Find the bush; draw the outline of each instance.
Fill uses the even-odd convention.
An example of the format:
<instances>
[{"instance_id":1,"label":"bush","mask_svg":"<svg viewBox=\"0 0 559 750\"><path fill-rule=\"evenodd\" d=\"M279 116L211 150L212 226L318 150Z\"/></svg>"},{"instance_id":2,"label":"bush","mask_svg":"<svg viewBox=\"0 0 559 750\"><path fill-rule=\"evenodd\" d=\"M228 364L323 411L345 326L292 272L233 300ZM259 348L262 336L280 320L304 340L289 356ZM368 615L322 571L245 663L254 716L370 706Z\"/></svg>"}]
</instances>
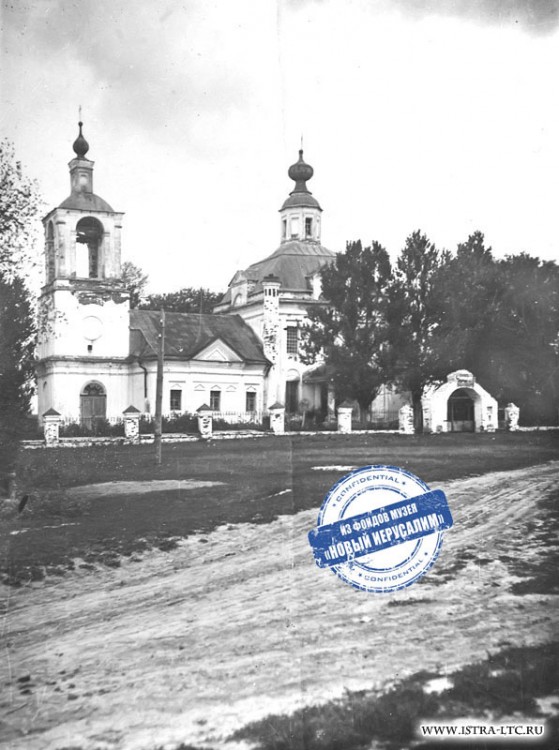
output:
<instances>
[{"instance_id":1,"label":"bush","mask_svg":"<svg viewBox=\"0 0 559 750\"><path fill-rule=\"evenodd\" d=\"M196 416L187 412L162 418L162 433L198 433L198 424ZM151 432L153 432L154 424L152 420L151 425Z\"/></svg>"},{"instance_id":2,"label":"bush","mask_svg":"<svg viewBox=\"0 0 559 750\"><path fill-rule=\"evenodd\" d=\"M221 418L213 418L213 431L222 431L249 430L264 431L269 428L269 417L268 420L268 427L265 429L264 425L255 421L244 421L230 422Z\"/></svg>"},{"instance_id":3,"label":"bush","mask_svg":"<svg viewBox=\"0 0 559 750\"><path fill-rule=\"evenodd\" d=\"M104 418L93 418L91 425L87 425L74 421L61 424L59 433L61 438L80 437L120 437L124 436L124 426L122 420L116 423L112 423L108 420Z\"/></svg>"}]
</instances>

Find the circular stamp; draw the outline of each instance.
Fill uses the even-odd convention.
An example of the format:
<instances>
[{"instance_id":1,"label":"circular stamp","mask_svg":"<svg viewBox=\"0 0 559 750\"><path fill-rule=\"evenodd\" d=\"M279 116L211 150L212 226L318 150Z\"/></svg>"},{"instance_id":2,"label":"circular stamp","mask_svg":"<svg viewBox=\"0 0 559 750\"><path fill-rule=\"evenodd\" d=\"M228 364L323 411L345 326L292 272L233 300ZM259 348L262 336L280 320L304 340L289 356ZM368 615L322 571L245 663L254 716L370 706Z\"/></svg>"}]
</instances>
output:
<instances>
[{"instance_id":1,"label":"circular stamp","mask_svg":"<svg viewBox=\"0 0 559 750\"><path fill-rule=\"evenodd\" d=\"M393 466L373 465L357 469L342 477L326 495L319 513L317 527L309 533L309 540L317 566L330 568L335 575L356 588L377 593L391 592L411 585L427 572L434 563L442 545L443 531L451 527L453 522L445 495L441 490L432 490L421 480L406 470Z\"/></svg>"}]
</instances>

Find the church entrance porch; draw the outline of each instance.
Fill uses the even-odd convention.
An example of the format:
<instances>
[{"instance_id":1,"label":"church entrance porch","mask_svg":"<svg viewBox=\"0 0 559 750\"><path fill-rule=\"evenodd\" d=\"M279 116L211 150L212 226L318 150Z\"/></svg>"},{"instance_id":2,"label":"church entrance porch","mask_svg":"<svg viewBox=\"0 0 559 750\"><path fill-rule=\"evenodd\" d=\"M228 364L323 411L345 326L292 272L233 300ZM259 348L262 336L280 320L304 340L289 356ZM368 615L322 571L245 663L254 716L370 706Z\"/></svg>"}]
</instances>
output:
<instances>
[{"instance_id":1,"label":"church entrance porch","mask_svg":"<svg viewBox=\"0 0 559 750\"><path fill-rule=\"evenodd\" d=\"M86 385L82 391L80 397L80 423L89 429L94 429L96 421L106 419L106 391L102 384L95 382L91 382Z\"/></svg>"},{"instance_id":2,"label":"church entrance porch","mask_svg":"<svg viewBox=\"0 0 559 750\"><path fill-rule=\"evenodd\" d=\"M475 432L475 412L474 408L475 392L472 397L467 389L457 389L449 398L447 404L447 415L448 431L453 432Z\"/></svg>"}]
</instances>

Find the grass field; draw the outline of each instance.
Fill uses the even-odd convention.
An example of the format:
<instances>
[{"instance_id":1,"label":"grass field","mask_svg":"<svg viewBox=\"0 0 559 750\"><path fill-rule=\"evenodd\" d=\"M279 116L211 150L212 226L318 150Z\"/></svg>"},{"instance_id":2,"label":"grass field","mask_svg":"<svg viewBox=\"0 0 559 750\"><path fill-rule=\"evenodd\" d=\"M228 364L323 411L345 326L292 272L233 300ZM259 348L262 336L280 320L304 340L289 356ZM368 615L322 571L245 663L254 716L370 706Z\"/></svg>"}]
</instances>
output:
<instances>
[{"instance_id":1,"label":"grass field","mask_svg":"<svg viewBox=\"0 0 559 750\"><path fill-rule=\"evenodd\" d=\"M278 516L320 506L326 492L346 471L337 467L389 464L406 468L428 483L536 464L559 457L559 431L524 434L450 435L403 437L396 435L367 435L266 438L164 445L162 466L155 466L152 446L109 446L23 451L18 474L21 493L33 493L23 514L5 513L0 533L1 567L6 582L41 580L45 574L58 575L74 567L74 558L82 558L86 566L98 561L117 566L119 556L140 553L151 547L170 549L177 539L199 532L208 533L222 524L267 523ZM73 487L99 483L130 481L147 482L176 479L176 488L139 493L106 490L105 495L89 498L87 493L72 494ZM215 482L212 486L185 489L180 480ZM328 471L315 469L332 466Z\"/></svg>"},{"instance_id":2,"label":"grass field","mask_svg":"<svg viewBox=\"0 0 559 750\"><path fill-rule=\"evenodd\" d=\"M12 507L1 510L0 544L5 585L0 589L6 657L0 661L0 742L12 750L170 750L258 748L262 750L437 750L452 747L480 750L496 747L543 750L559 748L558 622L559 432L520 434L420 436L368 435L267 438L164 445L162 466L155 467L151 445L23 451L19 471L20 492L31 496L22 514ZM358 592L314 565L306 537L326 492L349 468L376 463L401 466L447 492L455 521L434 567L417 584L388 596ZM455 745L417 739L417 721L466 719L470 722L547 722L547 741L498 745L472 741Z\"/></svg>"}]
</instances>

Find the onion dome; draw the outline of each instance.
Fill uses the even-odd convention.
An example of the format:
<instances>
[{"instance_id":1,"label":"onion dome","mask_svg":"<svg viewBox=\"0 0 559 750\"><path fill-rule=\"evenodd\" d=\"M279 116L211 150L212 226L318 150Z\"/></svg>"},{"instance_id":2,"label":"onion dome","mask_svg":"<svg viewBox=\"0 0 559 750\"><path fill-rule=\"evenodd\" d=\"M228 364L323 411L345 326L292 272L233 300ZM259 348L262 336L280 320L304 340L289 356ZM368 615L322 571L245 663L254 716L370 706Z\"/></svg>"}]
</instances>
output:
<instances>
[{"instance_id":1,"label":"onion dome","mask_svg":"<svg viewBox=\"0 0 559 750\"><path fill-rule=\"evenodd\" d=\"M80 120L79 124L79 134L77 138L73 144L73 149L76 154L78 158L84 158L89 149L89 145L82 133L82 128L83 124Z\"/></svg>"},{"instance_id":2,"label":"onion dome","mask_svg":"<svg viewBox=\"0 0 559 750\"><path fill-rule=\"evenodd\" d=\"M303 158L303 150L299 149L299 160L288 168L288 176L295 181L295 186L282 206L281 211L288 208L315 208L322 211L319 203L308 189L305 183L313 177L314 171L313 167L306 163Z\"/></svg>"},{"instance_id":3,"label":"onion dome","mask_svg":"<svg viewBox=\"0 0 559 750\"><path fill-rule=\"evenodd\" d=\"M306 163L303 158L303 150L299 149L299 160L294 164L289 167L288 175L296 184L292 193L297 192L309 192L306 185L306 181L311 179L314 173L313 167Z\"/></svg>"}]
</instances>

